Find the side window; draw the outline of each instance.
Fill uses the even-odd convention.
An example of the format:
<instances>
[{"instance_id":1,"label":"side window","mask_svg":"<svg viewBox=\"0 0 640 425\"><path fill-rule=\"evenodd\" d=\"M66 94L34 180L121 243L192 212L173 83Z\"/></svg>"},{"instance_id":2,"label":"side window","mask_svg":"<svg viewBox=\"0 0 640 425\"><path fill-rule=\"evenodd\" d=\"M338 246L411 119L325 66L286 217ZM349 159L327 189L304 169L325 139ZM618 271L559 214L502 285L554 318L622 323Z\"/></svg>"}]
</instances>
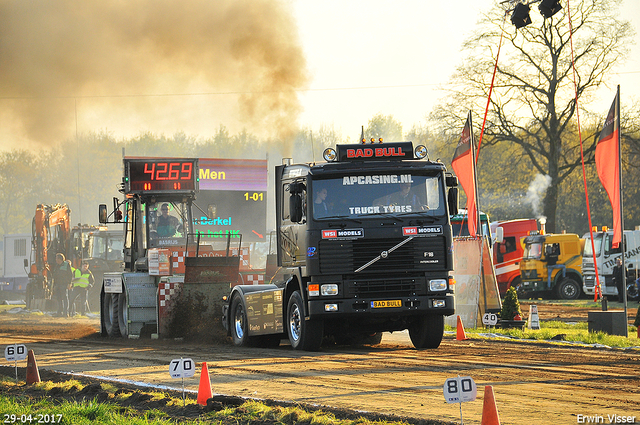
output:
<instances>
[{"instance_id":1,"label":"side window","mask_svg":"<svg viewBox=\"0 0 640 425\"><path fill-rule=\"evenodd\" d=\"M513 237L504 237L505 254L508 253L515 252L516 250L516 240L515 236L511 236Z\"/></svg>"},{"instance_id":2,"label":"side window","mask_svg":"<svg viewBox=\"0 0 640 425\"><path fill-rule=\"evenodd\" d=\"M608 255L621 253L621 246L618 246L618 248L612 248L612 243L613 235L606 233L605 236L605 255ZM626 234L624 237L625 247L627 242L626 238Z\"/></svg>"}]
</instances>

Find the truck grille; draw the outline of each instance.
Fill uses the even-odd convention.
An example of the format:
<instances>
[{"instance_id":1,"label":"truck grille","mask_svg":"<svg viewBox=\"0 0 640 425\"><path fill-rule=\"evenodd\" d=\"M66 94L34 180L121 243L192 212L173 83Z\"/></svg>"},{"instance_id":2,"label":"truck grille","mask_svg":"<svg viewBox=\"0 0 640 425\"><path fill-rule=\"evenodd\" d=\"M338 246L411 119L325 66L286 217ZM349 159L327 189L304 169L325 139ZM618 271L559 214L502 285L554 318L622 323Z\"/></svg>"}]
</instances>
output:
<instances>
[{"instance_id":1,"label":"truck grille","mask_svg":"<svg viewBox=\"0 0 640 425\"><path fill-rule=\"evenodd\" d=\"M388 250L405 240L407 238L383 239L365 239L342 241L334 241L322 240L319 244L319 253L320 272L324 274L343 274L346 279L353 280L373 280L385 277L398 278L400 274L409 274L416 271L421 272L447 269L445 243L445 237L416 237L395 250L358 273L354 271L380 255L382 251Z\"/></svg>"},{"instance_id":2,"label":"truck grille","mask_svg":"<svg viewBox=\"0 0 640 425\"><path fill-rule=\"evenodd\" d=\"M422 295L426 293L425 285L418 285L416 279L403 279L398 279L368 280L366 279L353 281L348 283L345 289L346 295L367 298L380 298L390 296L403 296ZM424 282L424 277L419 281Z\"/></svg>"},{"instance_id":3,"label":"truck grille","mask_svg":"<svg viewBox=\"0 0 640 425\"><path fill-rule=\"evenodd\" d=\"M521 270L521 275L522 279L537 279L537 270L533 269L528 269L530 270Z\"/></svg>"}]
</instances>

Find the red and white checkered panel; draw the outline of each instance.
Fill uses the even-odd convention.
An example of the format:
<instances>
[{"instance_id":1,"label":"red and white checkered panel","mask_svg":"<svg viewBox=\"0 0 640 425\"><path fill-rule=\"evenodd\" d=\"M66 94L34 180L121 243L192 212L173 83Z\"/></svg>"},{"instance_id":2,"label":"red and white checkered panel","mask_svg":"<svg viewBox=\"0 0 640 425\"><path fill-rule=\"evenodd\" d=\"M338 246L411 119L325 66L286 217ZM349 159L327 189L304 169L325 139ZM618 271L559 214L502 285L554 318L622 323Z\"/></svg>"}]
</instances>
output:
<instances>
[{"instance_id":1,"label":"red and white checkered panel","mask_svg":"<svg viewBox=\"0 0 640 425\"><path fill-rule=\"evenodd\" d=\"M249 285L255 285L264 284L264 274L260 274L255 273L251 274L243 274L242 277L243 275L244 284Z\"/></svg>"},{"instance_id":2,"label":"red and white checkered panel","mask_svg":"<svg viewBox=\"0 0 640 425\"><path fill-rule=\"evenodd\" d=\"M181 293L183 288L183 283L179 282L160 282L158 286L158 329L160 336L166 333L168 325L171 319L171 311L175 303L175 301Z\"/></svg>"}]
</instances>

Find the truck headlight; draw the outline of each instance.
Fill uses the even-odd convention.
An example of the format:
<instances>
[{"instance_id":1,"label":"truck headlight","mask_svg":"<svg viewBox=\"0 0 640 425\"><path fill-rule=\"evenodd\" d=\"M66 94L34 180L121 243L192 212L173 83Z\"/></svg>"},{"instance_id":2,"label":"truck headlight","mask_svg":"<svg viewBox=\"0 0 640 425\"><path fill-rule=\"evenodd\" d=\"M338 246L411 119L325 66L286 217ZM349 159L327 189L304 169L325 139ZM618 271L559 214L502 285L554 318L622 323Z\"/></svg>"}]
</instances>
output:
<instances>
[{"instance_id":1,"label":"truck headlight","mask_svg":"<svg viewBox=\"0 0 640 425\"><path fill-rule=\"evenodd\" d=\"M320 290L322 295L324 296L328 296L337 295L338 293L338 285L336 284L322 284Z\"/></svg>"},{"instance_id":2,"label":"truck headlight","mask_svg":"<svg viewBox=\"0 0 640 425\"><path fill-rule=\"evenodd\" d=\"M430 291L446 291L447 289L447 280L443 279L433 279L429 281L429 285Z\"/></svg>"}]
</instances>

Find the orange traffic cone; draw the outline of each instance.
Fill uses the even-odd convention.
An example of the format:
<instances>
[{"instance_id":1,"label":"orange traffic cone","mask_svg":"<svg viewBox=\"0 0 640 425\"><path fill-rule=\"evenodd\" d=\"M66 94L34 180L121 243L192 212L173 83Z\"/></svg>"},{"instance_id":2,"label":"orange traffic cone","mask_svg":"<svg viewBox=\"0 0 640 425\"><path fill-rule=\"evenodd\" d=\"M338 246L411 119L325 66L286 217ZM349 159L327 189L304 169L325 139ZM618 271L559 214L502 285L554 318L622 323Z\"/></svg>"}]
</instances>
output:
<instances>
[{"instance_id":1,"label":"orange traffic cone","mask_svg":"<svg viewBox=\"0 0 640 425\"><path fill-rule=\"evenodd\" d=\"M457 335L456 339L459 341L465 340L470 339L466 337L466 335L462 321L460 316L458 314L457 319Z\"/></svg>"},{"instance_id":2,"label":"orange traffic cone","mask_svg":"<svg viewBox=\"0 0 640 425\"><path fill-rule=\"evenodd\" d=\"M500 425L499 417L496 405L492 386L489 385L485 387L483 406L481 425Z\"/></svg>"},{"instance_id":3,"label":"orange traffic cone","mask_svg":"<svg viewBox=\"0 0 640 425\"><path fill-rule=\"evenodd\" d=\"M31 384L41 382L39 373L33 350L29 350L28 353L27 363L26 378L26 383Z\"/></svg>"},{"instance_id":4,"label":"orange traffic cone","mask_svg":"<svg viewBox=\"0 0 640 425\"><path fill-rule=\"evenodd\" d=\"M207 400L212 397L212 392L209 374L206 362L203 362L199 386L197 401L198 404L205 406L207 405Z\"/></svg>"}]
</instances>

